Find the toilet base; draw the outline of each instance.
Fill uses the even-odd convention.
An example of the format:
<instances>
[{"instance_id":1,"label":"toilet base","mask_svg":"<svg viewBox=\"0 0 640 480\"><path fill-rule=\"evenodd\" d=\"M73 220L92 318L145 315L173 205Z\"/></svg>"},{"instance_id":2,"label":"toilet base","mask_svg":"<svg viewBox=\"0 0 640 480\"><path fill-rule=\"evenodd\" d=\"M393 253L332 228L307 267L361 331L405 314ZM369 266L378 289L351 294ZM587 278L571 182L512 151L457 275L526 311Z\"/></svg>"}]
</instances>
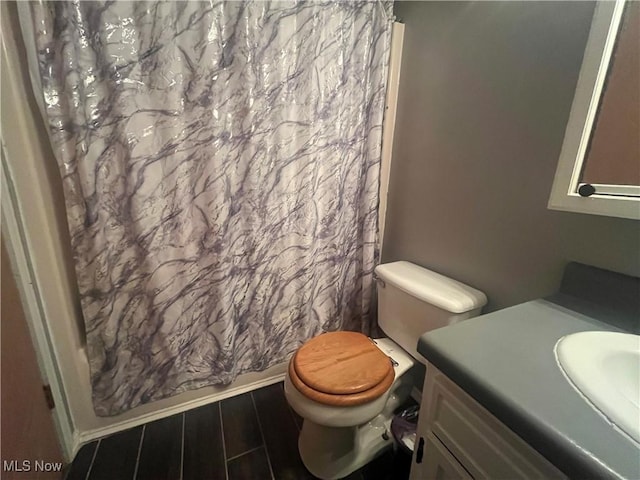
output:
<instances>
[{"instance_id":1,"label":"toilet base","mask_svg":"<svg viewBox=\"0 0 640 480\"><path fill-rule=\"evenodd\" d=\"M390 428L391 418L386 418L381 414L366 423L358 426L337 428L322 426L305 419L303 424L298 443L299 451L302 461L310 473L323 480L336 480L346 476L368 463L388 448L394 446Z\"/></svg>"}]
</instances>

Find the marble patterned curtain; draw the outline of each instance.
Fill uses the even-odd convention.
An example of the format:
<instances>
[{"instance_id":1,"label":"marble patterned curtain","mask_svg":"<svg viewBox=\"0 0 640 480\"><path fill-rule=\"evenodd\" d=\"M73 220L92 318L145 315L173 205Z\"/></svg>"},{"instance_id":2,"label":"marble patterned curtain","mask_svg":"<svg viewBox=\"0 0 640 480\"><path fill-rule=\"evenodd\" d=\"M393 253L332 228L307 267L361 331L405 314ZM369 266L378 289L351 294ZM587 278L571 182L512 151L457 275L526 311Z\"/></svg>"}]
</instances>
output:
<instances>
[{"instance_id":1,"label":"marble patterned curtain","mask_svg":"<svg viewBox=\"0 0 640 480\"><path fill-rule=\"evenodd\" d=\"M372 323L373 269L376 259L378 187L381 138L391 27L391 1L260 2L76 2L33 3L31 10L45 114L62 179L85 326L95 413L112 416L144 403L208 385L230 383L242 372L260 371L286 360L303 341L324 331L344 329L368 332Z\"/></svg>"}]
</instances>

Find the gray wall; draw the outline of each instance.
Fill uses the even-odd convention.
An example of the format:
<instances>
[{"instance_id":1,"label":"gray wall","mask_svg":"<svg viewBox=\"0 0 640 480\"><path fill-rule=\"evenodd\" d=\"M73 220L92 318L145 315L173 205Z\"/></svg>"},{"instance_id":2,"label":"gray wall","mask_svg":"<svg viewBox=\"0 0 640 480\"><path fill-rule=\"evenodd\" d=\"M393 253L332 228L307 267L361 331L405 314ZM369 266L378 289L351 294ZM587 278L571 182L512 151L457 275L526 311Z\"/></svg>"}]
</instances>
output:
<instances>
[{"instance_id":1,"label":"gray wall","mask_svg":"<svg viewBox=\"0 0 640 480\"><path fill-rule=\"evenodd\" d=\"M565 263L572 260L632 275L640 275L640 223L636 221L547 210L547 204L591 20L594 4L571 2L397 2L394 13L406 25L384 247L382 261L408 260L482 289L490 299L486 312L550 294L558 288Z\"/></svg>"}]
</instances>

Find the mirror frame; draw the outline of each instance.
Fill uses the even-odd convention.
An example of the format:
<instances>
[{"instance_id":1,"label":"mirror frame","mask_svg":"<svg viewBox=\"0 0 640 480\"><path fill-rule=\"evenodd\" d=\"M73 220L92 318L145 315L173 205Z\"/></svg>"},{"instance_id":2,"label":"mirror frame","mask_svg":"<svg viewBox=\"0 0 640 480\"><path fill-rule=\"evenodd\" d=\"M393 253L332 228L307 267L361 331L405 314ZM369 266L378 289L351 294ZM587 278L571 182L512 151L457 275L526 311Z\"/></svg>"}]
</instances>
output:
<instances>
[{"instance_id":1,"label":"mirror frame","mask_svg":"<svg viewBox=\"0 0 640 480\"><path fill-rule=\"evenodd\" d=\"M609 66L624 9L625 0L616 0L615 2L605 1L597 2L578 80L548 205L550 209L618 217L640 220L640 187L632 186L604 186L607 193L596 193L587 197L582 197L577 193L581 173Z\"/></svg>"}]
</instances>

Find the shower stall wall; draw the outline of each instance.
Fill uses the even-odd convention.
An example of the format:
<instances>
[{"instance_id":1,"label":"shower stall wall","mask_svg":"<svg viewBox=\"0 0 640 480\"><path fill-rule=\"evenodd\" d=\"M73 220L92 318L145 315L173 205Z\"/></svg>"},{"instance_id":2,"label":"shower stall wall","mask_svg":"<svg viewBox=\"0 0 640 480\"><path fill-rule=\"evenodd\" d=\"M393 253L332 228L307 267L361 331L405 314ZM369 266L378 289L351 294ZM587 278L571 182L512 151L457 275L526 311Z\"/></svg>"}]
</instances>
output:
<instances>
[{"instance_id":1,"label":"shower stall wall","mask_svg":"<svg viewBox=\"0 0 640 480\"><path fill-rule=\"evenodd\" d=\"M227 387L210 386L139 406L115 417L98 417L92 407L88 360L86 354L78 296L73 270L59 176L43 124L28 83L29 77L24 48L19 42L20 36L16 29L15 6L2 1L2 96L3 188L2 217L3 229L14 264L19 272L23 301L27 309L35 344L39 354L44 380L50 384L56 401L55 417L66 455L70 460L82 443L89 440L281 380L284 375L285 364L277 365L262 372L243 374ZM394 112L400 57L398 42L402 26L396 25L394 34L387 105L388 112ZM381 192L386 192L384 171L388 171L393 125L393 114L387 114L384 127L387 152L382 161L383 174Z\"/></svg>"}]
</instances>

